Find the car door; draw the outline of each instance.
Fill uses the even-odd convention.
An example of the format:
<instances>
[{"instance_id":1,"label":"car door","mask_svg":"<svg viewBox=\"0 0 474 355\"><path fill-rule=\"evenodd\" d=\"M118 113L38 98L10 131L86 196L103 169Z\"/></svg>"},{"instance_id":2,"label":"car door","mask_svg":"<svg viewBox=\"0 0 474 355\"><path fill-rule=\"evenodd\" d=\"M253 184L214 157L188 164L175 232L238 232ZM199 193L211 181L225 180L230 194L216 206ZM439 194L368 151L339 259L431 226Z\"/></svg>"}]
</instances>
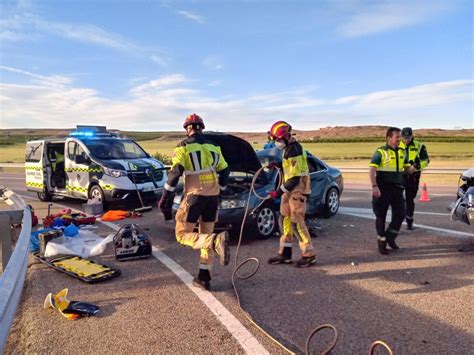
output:
<instances>
[{"instance_id":1,"label":"car door","mask_svg":"<svg viewBox=\"0 0 474 355\"><path fill-rule=\"evenodd\" d=\"M308 156L308 163L309 173L311 184L311 192L308 205L308 209L307 213L313 213L324 205L324 201L323 201L326 183L327 177L327 167L321 162L316 158L312 156Z\"/></svg>"}]
</instances>

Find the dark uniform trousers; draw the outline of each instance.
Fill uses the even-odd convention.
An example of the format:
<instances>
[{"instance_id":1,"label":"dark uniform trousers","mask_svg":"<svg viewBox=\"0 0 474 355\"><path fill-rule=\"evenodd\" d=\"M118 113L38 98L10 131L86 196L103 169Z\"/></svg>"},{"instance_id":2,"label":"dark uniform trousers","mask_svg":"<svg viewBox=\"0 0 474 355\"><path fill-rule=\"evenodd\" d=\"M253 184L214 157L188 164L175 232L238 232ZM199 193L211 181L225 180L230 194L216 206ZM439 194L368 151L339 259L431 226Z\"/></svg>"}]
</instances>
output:
<instances>
[{"instance_id":1,"label":"dark uniform trousers","mask_svg":"<svg viewBox=\"0 0 474 355\"><path fill-rule=\"evenodd\" d=\"M405 175L405 188L406 210L406 216L411 219L413 219L415 204L414 200L416 198L419 187L421 172L416 172L410 175Z\"/></svg>"},{"instance_id":2,"label":"dark uniform trousers","mask_svg":"<svg viewBox=\"0 0 474 355\"><path fill-rule=\"evenodd\" d=\"M403 188L394 186L388 187L380 187L381 196L378 198L374 197L372 201L373 211L376 217L376 229L379 237L395 238L397 236L401 226L405 217L405 201L403 197ZM390 205L392 208L392 219L387 229L385 229L385 224L387 212Z\"/></svg>"}]
</instances>

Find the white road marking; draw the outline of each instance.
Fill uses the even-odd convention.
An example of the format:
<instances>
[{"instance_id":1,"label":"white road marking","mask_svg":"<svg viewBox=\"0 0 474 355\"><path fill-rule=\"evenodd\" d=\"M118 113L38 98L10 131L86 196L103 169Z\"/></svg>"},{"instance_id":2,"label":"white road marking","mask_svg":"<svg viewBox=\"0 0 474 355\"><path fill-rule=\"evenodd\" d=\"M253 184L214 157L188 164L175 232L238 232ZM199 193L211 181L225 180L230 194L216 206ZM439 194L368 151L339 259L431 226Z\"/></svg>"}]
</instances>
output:
<instances>
[{"instance_id":1,"label":"white road marking","mask_svg":"<svg viewBox=\"0 0 474 355\"><path fill-rule=\"evenodd\" d=\"M372 190L368 189L344 189L344 192L349 192L353 193L353 192L357 193L361 193L368 194L372 192ZM444 197L452 197L456 195L456 194L455 190L452 194L430 193L429 192L429 196Z\"/></svg>"},{"instance_id":2,"label":"white road marking","mask_svg":"<svg viewBox=\"0 0 474 355\"><path fill-rule=\"evenodd\" d=\"M239 321L235 316L231 313L208 291L204 291L192 285L193 276L189 274L186 270L163 252L161 251L159 247L153 246L153 256L163 264L179 278L206 306L227 329L242 347L247 354L270 354L259 342ZM120 226L110 222L98 219L97 221L116 231L120 230ZM34 200L38 199L32 197L19 195L23 197ZM71 208L66 206L54 203L60 207ZM76 211L83 212L76 209L72 209Z\"/></svg>"},{"instance_id":3,"label":"white road marking","mask_svg":"<svg viewBox=\"0 0 474 355\"><path fill-rule=\"evenodd\" d=\"M441 228L430 226L418 224L414 224L415 227L441 232L447 234L452 234L446 237L452 237L464 239L469 239L474 237L473 233L464 232L448 229ZM356 208L342 207L339 209L339 213L343 214L362 218L376 220L372 210L367 208ZM387 218L391 216L390 210L387 214Z\"/></svg>"}]
</instances>

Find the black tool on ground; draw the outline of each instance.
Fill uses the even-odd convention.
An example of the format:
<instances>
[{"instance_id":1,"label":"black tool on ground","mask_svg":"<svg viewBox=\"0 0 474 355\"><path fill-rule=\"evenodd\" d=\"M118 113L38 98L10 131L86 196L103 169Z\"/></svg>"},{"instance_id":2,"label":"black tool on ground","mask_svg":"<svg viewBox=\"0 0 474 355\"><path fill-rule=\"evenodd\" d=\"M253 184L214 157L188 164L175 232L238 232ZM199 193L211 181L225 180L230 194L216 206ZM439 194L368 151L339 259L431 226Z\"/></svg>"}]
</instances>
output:
<instances>
[{"instance_id":1,"label":"black tool on ground","mask_svg":"<svg viewBox=\"0 0 474 355\"><path fill-rule=\"evenodd\" d=\"M147 212L152 210L152 206L145 206L139 189L136 183L134 172L131 167L130 163L127 165L129 165L130 175L134 184L138 197L142 207L138 208L135 209L134 212L138 212L140 213Z\"/></svg>"},{"instance_id":2,"label":"black tool on ground","mask_svg":"<svg viewBox=\"0 0 474 355\"><path fill-rule=\"evenodd\" d=\"M116 259L122 261L150 257L152 252L151 244L148 237L137 224L124 224L114 236L114 247Z\"/></svg>"},{"instance_id":3,"label":"black tool on ground","mask_svg":"<svg viewBox=\"0 0 474 355\"><path fill-rule=\"evenodd\" d=\"M33 256L43 263L61 272L65 273L82 281L89 283L95 283L107 280L116 276L120 275L121 271L112 267L100 264L92 260L83 258L75 255L60 255L49 258L42 256L38 253L34 253Z\"/></svg>"},{"instance_id":4,"label":"black tool on ground","mask_svg":"<svg viewBox=\"0 0 474 355\"><path fill-rule=\"evenodd\" d=\"M53 231L48 231L41 233L38 235L40 250L40 255L44 255L46 248L47 243L52 240L60 237L63 235L62 231L58 230L51 230Z\"/></svg>"}]
</instances>

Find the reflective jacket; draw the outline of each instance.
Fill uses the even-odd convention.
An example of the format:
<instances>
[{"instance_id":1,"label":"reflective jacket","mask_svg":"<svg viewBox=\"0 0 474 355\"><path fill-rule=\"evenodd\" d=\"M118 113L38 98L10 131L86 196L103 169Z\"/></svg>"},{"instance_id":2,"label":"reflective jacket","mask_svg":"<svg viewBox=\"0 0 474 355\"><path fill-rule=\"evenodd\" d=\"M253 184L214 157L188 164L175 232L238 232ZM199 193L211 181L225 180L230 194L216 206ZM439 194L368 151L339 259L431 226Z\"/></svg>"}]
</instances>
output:
<instances>
[{"instance_id":1,"label":"reflective jacket","mask_svg":"<svg viewBox=\"0 0 474 355\"><path fill-rule=\"evenodd\" d=\"M381 188L393 186L403 188L403 178L404 168L409 167L408 157L405 153L405 149L401 148L400 146L394 149L387 144L376 150L369 165L369 166L377 168L376 179L377 183Z\"/></svg>"},{"instance_id":2,"label":"reflective jacket","mask_svg":"<svg viewBox=\"0 0 474 355\"><path fill-rule=\"evenodd\" d=\"M283 152L282 162L283 172L283 183L277 192L281 195L286 192L300 192L306 195L311 192L311 188L309 175L309 171L306 152L303 148L300 143L295 140L287 145Z\"/></svg>"},{"instance_id":3,"label":"reflective jacket","mask_svg":"<svg viewBox=\"0 0 474 355\"><path fill-rule=\"evenodd\" d=\"M404 149L408 154L408 161L419 171L423 170L428 166L429 162L429 158L426 147L425 145L418 141L413 139L407 147L404 141L401 141L399 147Z\"/></svg>"},{"instance_id":4,"label":"reflective jacket","mask_svg":"<svg viewBox=\"0 0 474 355\"><path fill-rule=\"evenodd\" d=\"M219 146L212 142L207 140L201 134L195 134L183 140L174 150L172 161L172 166L169 172L165 189L169 191L173 191L178 183L180 176L184 174L184 194L190 193L207 196L214 196L219 195L221 189L225 188L230 171Z\"/></svg>"}]
</instances>

